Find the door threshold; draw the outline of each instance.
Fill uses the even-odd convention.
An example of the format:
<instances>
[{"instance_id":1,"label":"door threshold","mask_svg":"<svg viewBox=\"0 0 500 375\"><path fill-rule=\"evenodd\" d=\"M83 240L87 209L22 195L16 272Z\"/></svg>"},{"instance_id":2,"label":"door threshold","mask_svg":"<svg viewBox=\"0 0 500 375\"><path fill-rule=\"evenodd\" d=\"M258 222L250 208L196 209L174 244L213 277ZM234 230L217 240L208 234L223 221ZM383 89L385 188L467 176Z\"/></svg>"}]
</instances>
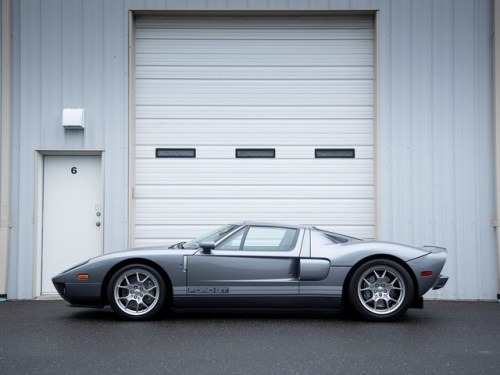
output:
<instances>
[{"instance_id":1,"label":"door threshold","mask_svg":"<svg viewBox=\"0 0 500 375\"><path fill-rule=\"evenodd\" d=\"M45 294L43 295L34 297L34 300L46 301L57 300L64 300L57 294Z\"/></svg>"}]
</instances>

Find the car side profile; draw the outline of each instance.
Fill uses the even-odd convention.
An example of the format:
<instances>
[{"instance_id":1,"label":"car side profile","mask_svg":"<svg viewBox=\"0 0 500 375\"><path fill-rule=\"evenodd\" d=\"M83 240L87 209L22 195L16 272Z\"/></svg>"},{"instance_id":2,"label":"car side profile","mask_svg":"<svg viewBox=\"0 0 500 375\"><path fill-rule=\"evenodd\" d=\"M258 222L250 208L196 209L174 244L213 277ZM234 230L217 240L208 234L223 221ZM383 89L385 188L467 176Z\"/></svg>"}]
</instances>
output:
<instances>
[{"instance_id":1,"label":"car side profile","mask_svg":"<svg viewBox=\"0 0 500 375\"><path fill-rule=\"evenodd\" d=\"M153 318L167 307L256 307L337 308L348 306L362 317L374 321L391 321L399 318L411 307L423 307L423 294L429 290L442 288L449 278L440 274L448 255L445 248L429 246L420 248L387 242L362 240L308 226L254 222L244 222L226 225L189 242L183 242L167 247L145 247L107 254L89 260L55 276L53 282L59 294L73 306L100 307L110 305L116 314L127 320L143 320Z\"/></svg>"}]
</instances>

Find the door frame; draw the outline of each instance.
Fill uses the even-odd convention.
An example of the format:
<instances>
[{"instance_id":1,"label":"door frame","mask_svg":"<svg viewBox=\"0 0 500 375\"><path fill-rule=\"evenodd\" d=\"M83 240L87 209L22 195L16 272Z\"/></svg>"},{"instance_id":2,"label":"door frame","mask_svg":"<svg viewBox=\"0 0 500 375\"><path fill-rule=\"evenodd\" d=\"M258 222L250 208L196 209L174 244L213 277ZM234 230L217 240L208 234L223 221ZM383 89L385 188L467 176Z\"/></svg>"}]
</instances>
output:
<instances>
[{"instance_id":1,"label":"door frame","mask_svg":"<svg viewBox=\"0 0 500 375\"><path fill-rule=\"evenodd\" d=\"M104 150L51 150L39 149L35 151L35 159L34 164L35 168L34 211L34 247L33 294L33 298L45 298L42 294L42 259L43 201L44 161L44 156L100 156L102 205L104 214L102 219L104 229L102 243L102 248L104 253L105 222L106 218L105 211L105 196L104 154Z\"/></svg>"}]
</instances>

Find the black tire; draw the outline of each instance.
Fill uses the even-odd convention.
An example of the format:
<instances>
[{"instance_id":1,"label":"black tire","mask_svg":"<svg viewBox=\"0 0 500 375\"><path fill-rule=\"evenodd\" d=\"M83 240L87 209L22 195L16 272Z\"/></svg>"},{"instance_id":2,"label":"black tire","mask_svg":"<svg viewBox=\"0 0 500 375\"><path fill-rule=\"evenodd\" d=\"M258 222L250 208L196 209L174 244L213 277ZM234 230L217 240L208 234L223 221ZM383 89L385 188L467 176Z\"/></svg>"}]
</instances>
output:
<instances>
[{"instance_id":1,"label":"black tire","mask_svg":"<svg viewBox=\"0 0 500 375\"><path fill-rule=\"evenodd\" d=\"M167 296L167 290L165 282L159 273L152 267L142 264L132 264L119 269L111 278L107 290L108 301L114 312L122 318L128 320L150 320L163 310Z\"/></svg>"},{"instance_id":2,"label":"black tire","mask_svg":"<svg viewBox=\"0 0 500 375\"><path fill-rule=\"evenodd\" d=\"M396 320L406 313L412 302L414 294L414 287L412 279L410 275L406 269L396 262L388 259L374 259L363 264L356 269L351 278L348 291L350 304L358 314L367 319L374 321L392 321Z\"/></svg>"}]
</instances>

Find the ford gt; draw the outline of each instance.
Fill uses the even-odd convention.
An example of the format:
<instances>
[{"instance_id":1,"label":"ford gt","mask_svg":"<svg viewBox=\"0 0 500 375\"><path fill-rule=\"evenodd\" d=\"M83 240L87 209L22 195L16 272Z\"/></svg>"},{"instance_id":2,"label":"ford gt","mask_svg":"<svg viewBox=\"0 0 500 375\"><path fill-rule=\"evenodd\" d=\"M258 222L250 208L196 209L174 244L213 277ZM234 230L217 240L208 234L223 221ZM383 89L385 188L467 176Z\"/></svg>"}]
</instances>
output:
<instances>
[{"instance_id":1,"label":"ford gt","mask_svg":"<svg viewBox=\"0 0 500 375\"><path fill-rule=\"evenodd\" d=\"M127 320L144 320L153 318L166 308L208 307L349 308L363 318L375 321L390 321L398 319L411 307L423 308L423 296L428 290L442 288L449 278L440 274L447 258L447 249L433 246L416 247L382 241L366 241L314 227L256 222L244 222L226 225L189 242L181 242L171 246L138 248L106 254L86 261L52 278L59 295L73 306L100 307L110 305L116 314Z\"/></svg>"}]
</instances>

